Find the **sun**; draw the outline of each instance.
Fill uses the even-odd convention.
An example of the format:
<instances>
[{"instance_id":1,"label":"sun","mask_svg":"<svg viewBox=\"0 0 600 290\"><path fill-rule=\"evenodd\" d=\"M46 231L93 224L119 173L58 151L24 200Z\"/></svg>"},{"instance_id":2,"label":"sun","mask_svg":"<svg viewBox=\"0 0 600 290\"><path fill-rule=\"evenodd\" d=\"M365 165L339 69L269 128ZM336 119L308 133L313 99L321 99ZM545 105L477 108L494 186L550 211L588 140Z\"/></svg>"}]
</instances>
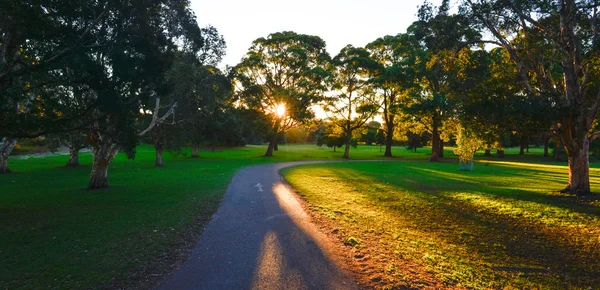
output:
<instances>
[{"instance_id":1,"label":"sun","mask_svg":"<svg viewBox=\"0 0 600 290\"><path fill-rule=\"evenodd\" d=\"M283 118L281 117L285 116L286 110L285 104L283 103L281 103L276 106L276 113L279 118Z\"/></svg>"}]
</instances>

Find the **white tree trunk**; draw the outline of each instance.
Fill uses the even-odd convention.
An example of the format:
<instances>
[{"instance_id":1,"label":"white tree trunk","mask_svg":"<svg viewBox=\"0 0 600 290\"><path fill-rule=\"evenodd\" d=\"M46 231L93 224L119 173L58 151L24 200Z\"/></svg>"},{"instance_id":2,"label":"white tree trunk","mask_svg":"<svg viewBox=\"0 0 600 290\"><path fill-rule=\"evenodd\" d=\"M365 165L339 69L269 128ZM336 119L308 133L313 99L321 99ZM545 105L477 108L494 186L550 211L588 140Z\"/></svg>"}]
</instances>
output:
<instances>
[{"instance_id":1,"label":"white tree trunk","mask_svg":"<svg viewBox=\"0 0 600 290\"><path fill-rule=\"evenodd\" d=\"M581 148L571 149L566 148L568 152L569 176L568 186L562 191L565 192L581 195L590 194L589 167L589 140L586 136Z\"/></svg>"},{"instance_id":2,"label":"white tree trunk","mask_svg":"<svg viewBox=\"0 0 600 290\"><path fill-rule=\"evenodd\" d=\"M0 140L0 174L3 173L7 173L11 171L8 168L8 159L10 154L16 145L18 140L18 138L8 137L2 137Z\"/></svg>"},{"instance_id":3,"label":"white tree trunk","mask_svg":"<svg viewBox=\"0 0 600 290\"><path fill-rule=\"evenodd\" d=\"M89 134L93 136L92 148L93 160L88 189L94 189L105 188L109 186L108 181L108 167L120 149L117 145L113 144L111 139L100 135L97 131Z\"/></svg>"},{"instance_id":4,"label":"white tree trunk","mask_svg":"<svg viewBox=\"0 0 600 290\"><path fill-rule=\"evenodd\" d=\"M163 146L159 144L160 145L155 145L156 156L156 160L155 165L157 167L162 167L163 165Z\"/></svg>"}]
</instances>

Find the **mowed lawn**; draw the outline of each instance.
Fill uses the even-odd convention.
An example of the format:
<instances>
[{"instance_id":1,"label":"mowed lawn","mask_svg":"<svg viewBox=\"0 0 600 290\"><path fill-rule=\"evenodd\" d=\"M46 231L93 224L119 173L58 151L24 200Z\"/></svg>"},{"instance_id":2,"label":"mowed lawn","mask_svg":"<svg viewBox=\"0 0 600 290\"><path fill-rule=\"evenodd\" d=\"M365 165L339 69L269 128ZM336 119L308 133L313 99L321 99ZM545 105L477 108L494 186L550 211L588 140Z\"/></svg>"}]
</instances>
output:
<instances>
[{"instance_id":1,"label":"mowed lawn","mask_svg":"<svg viewBox=\"0 0 600 290\"><path fill-rule=\"evenodd\" d=\"M91 163L91 153L82 153L80 159L82 166L75 168L64 167L68 157L64 155L25 158L13 155L8 161L13 173L0 175L0 273L0 289L25 288L29 289L66 288L148 288L157 282L188 254L187 250L193 247L202 229L216 210L229 182L237 170L248 165L269 162L322 159L329 160L341 159L343 152L332 152L331 148L318 148L314 145L282 145L273 158L262 157L267 146L252 146L200 152L200 158L193 159L188 156L165 154L165 168L154 168L154 147L143 145L138 147L136 158L130 161L121 152L109 168L109 189L86 191ZM372 159L381 158L380 147L362 146L351 150L352 158ZM414 153L398 148L407 158L427 158L427 148Z\"/></svg>"},{"instance_id":2,"label":"mowed lawn","mask_svg":"<svg viewBox=\"0 0 600 290\"><path fill-rule=\"evenodd\" d=\"M507 156L504 160L492 157L476 162L474 172L460 172L456 159L437 163L409 161L316 164L284 169L284 177L306 199L308 207L347 247L347 258L362 285L380 288L447 288L488 289L597 289L600 284L600 196L596 194L585 198L565 195L555 192L566 185L568 175L566 164L551 162L539 156ZM600 191L600 171L596 163L592 163L591 175L592 191ZM526 163L527 157L537 162Z\"/></svg>"}]
</instances>

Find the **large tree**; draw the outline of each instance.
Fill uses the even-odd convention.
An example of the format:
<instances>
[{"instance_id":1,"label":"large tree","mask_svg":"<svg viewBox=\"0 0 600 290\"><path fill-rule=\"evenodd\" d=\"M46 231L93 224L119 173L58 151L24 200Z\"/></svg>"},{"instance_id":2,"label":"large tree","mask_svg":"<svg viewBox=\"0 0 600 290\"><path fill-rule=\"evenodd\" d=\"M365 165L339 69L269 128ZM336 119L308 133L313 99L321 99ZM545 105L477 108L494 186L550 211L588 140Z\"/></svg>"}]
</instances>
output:
<instances>
[{"instance_id":1,"label":"large tree","mask_svg":"<svg viewBox=\"0 0 600 290\"><path fill-rule=\"evenodd\" d=\"M265 156L272 156L279 134L311 118L313 113L310 107L320 100L325 88L323 81L327 74L325 68L330 59L325 49L325 42L319 37L287 31L270 34L267 38L260 38L255 40L246 55L239 64L235 67L237 88L241 103L248 108L256 108L265 115L269 116L270 123L270 130L268 134L269 144Z\"/></svg>"},{"instance_id":2,"label":"large tree","mask_svg":"<svg viewBox=\"0 0 600 290\"><path fill-rule=\"evenodd\" d=\"M17 110L17 114L6 114L3 107L2 121L7 120L11 126L0 135L14 137L39 135L58 130L67 130L72 123L67 121L85 116L84 128L88 143L92 146L93 161L88 188L99 188L108 186L107 172L108 166L118 151L122 149L132 155L139 136L147 134L149 130L137 132L135 128L141 110L164 107L159 100L168 88L164 86L163 78L171 63L175 51L179 48L197 52L204 45L199 28L187 1L175 0L147 1L143 0L100 1L77 5L67 1L36 1L11 5L9 15L3 22L20 23L24 26L9 26L8 33L3 32L3 50L12 51L10 56L17 60L3 64L0 85L7 93L1 95L19 106L25 100L29 110ZM66 105L74 98L81 98L81 106L75 107ZM28 92L33 92L34 98L26 97ZM18 90L29 90L20 94ZM156 126L157 122L151 122L151 126ZM161 119L155 114L156 121Z\"/></svg>"},{"instance_id":3,"label":"large tree","mask_svg":"<svg viewBox=\"0 0 600 290\"><path fill-rule=\"evenodd\" d=\"M373 85L368 81L375 75L379 74L383 66L371 58L369 52L362 48L358 48L348 45L341 50L339 54L334 57L331 64L331 80L332 92L326 97L323 108L328 115L329 121L341 128L345 139L345 149L343 158L349 158L350 145L354 130L360 128L370 119L376 114L379 108L379 104Z\"/></svg>"},{"instance_id":4,"label":"large tree","mask_svg":"<svg viewBox=\"0 0 600 290\"><path fill-rule=\"evenodd\" d=\"M441 129L444 123L454 112L451 97L451 82L456 74L452 65L453 61L456 57L456 53L461 47L472 45L472 41L480 39L480 34L470 26L468 19L462 16L449 14L449 1L444 0L437 9L427 2L419 8L419 20L413 23L408 29L407 33L410 39L415 60L413 66L415 73L415 80L417 84L411 91L414 102L407 111L419 116L428 129L432 137L431 143L432 147L431 161L438 161L443 155L443 143Z\"/></svg>"},{"instance_id":5,"label":"large tree","mask_svg":"<svg viewBox=\"0 0 600 290\"><path fill-rule=\"evenodd\" d=\"M366 46L367 50L371 53L371 57L382 65L381 73L374 77L372 81L381 97L382 114L385 125L386 138L385 143L386 147L384 156L388 157L392 157L392 146L396 116L400 113L399 109L406 101L404 97L409 82L407 80L412 77L412 70L409 64L414 62L409 51L410 47L402 44L407 41L407 36L403 34L399 34L394 36L386 36L378 39L370 43Z\"/></svg>"},{"instance_id":6,"label":"large tree","mask_svg":"<svg viewBox=\"0 0 600 290\"><path fill-rule=\"evenodd\" d=\"M158 125L174 112L178 103L172 102L161 117L159 112L165 108L161 100L168 92L169 88L165 83L166 74L172 63L180 44L184 49L195 51L203 46L203 40L192 11L178 0L164 0L147 3L140 1L133 1L129 3L120 3L111 14L115 19L110 18L100 22L98 29L101 40L111 44L98 53L86 55L92 78L90 86L103 102L92 111L97 117L88 131L88 137L94 157L88 188L100 188L108 186L107 170L118 150L123 150L132 157L139 138L151 132L152 128ZM152 120L146 129L138 132L134 125L141 111L152 110Z\"/></svg>"},{"instance_id":7,"label":"large tree","mask_svg":"<svg viewBox=\"0 0 600 290\"><path fill-rule=\"evenodd\" d=\"M90 6L90 9L83 9L67 1L55 1L48 3L44 1L2 1L0 5L0 63L0 123L5 125L0 126L0 173L8 172L7 162L8 156L17 143L19 137L37 137L49 128L66 128L66 123L59 120L72 117L68 114L58 114L59 110L52 106L60 105L50 98L57 96L48 90L48 86L57 85L51 73L57 69L65 58L73 58L78 51L93 49L97 44L92 42L91 29L101 18L106 16L106 9Z\"/></svg>"},{"instance_id":8,"label":"large tree","mask_svg":"<svg viewBox=\"0 0 600 290\"><path fill-rule=\"evenodd\" d=\"M600 31L598 11L600 7L600 2L594 0L520 1L463 0L461 10L464 15L472 17L495 38L488 42L493 42L505 49L518 69L521 81L527 93L534 96L551 99L551 105L560 112L560 117L555 120L555 132L568 153L569 165L569 181L563 192L585 194L590 193L589 172L589 143L600 136L600 132L594 130L600 107L600 90L597 79L599 67L597 66L600 50ZM548 55L544 53L530 54L541 46L553 53ZM525 42L513 41L516 35L523 35Z\"/></svg>"}]
</instances>

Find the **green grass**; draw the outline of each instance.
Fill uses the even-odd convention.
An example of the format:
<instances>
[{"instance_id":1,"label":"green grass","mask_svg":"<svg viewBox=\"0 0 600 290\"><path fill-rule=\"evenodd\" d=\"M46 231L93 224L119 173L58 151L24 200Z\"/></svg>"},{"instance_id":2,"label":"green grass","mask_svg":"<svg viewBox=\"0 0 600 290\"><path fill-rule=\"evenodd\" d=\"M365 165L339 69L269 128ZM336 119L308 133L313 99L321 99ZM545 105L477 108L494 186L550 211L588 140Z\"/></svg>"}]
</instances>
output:
<instances>
[{"instance_id":1,"label":"green grass","mask_svg":"<svg viewBox=\"0 0 600 290\"><path fill-rule=\"evenodd\" d=\"M116 285L135 286L138 281L150 276L163 274L160 269L151 269L167 257L175 255L184 242L193 243L195 236L189 233L198 234L216 210L228 183L238 169L249 165L268 162L323 159L341 159L343 152L334 152L329 148L320 149L313 145L282 145L272 158L263 157L266 146L254 146L202 152L200 158L193 159L186 156L165 154L165 168L154 168L154 147L143 145L138 148L135 160L127 160L123 154L119 154L109 168L110 189L90 191L85 190L90 171L91 157L90 153L82 153L80 159L82 166L75 168L64 167L69 156L57 155L42 157L11 156L9 166L14 173L0 175L0 285L4 288L104 288ZM367 159L380 158L379 147L362 146L351 150L351 157ZM398 148L404 157L426 158L426 148L414 153Z\"/></svg>"},{"instance_id":2,"label":"green grass","mask_svg":"<svg viewBox=\"0 0 600 290\"><path fill-rule=\"evenodd\" d=\"M476 163L474 172L460 172L455 160L438 163L406 161L390 162L321 164L290 168L283 171L286 180L305 197L310 208L331 221L342 242L352 238L358 241L354 248L359 266L355 268L365 285L375 281L378 287L462 287L476 289L591 289L600 285L600 198L596 195L584 199L557 193L567 182L567 169L564 163L546 162L514 162L526 157L507 156L506 160L491 158ZM600 191L600 169L592 162L591 177L592 191ZM536 161L542 157L532 156Z\"/></svg>"},{"instance_id":3,"label":"green grass","mask_svg":"<svg viewBox=\"0 0 600 290\"><path fill-rule=\"evenodd\" d=\"M80 159L82 166L75 168L63 167L69 156L59 155L36 157L12 156L8 162L13 173L0 175L0 278L1 288L82 288L149 287L163 275L168 263L175 262L173 256L186 256L180 250L192 246L201 230L216 210L230 180L239 168L259 163L304 160L340 160L343 153L339 148L336 153L330 148L318 148L314 145L282 145L272 158L263 157L266 146L253 146L201 152L200 158L193 159L186 156L165 154L165 168L154 168L154 152L151 146L141 145L134 160L127 160L123 154L119 154L109 168L110 189L86 191L92 155L82 152ZM419 148L416 154L401 147L395 147L394 152L398 161L412 160L422 164L429 164L418 160L427 160L430 148ZM354 159L383 159L380 146L360 146L351 149L350 156ZM449 147L445 154L452 159ZM507 150L507 154L518 152Z\"/></svg>"}]
</instances>

